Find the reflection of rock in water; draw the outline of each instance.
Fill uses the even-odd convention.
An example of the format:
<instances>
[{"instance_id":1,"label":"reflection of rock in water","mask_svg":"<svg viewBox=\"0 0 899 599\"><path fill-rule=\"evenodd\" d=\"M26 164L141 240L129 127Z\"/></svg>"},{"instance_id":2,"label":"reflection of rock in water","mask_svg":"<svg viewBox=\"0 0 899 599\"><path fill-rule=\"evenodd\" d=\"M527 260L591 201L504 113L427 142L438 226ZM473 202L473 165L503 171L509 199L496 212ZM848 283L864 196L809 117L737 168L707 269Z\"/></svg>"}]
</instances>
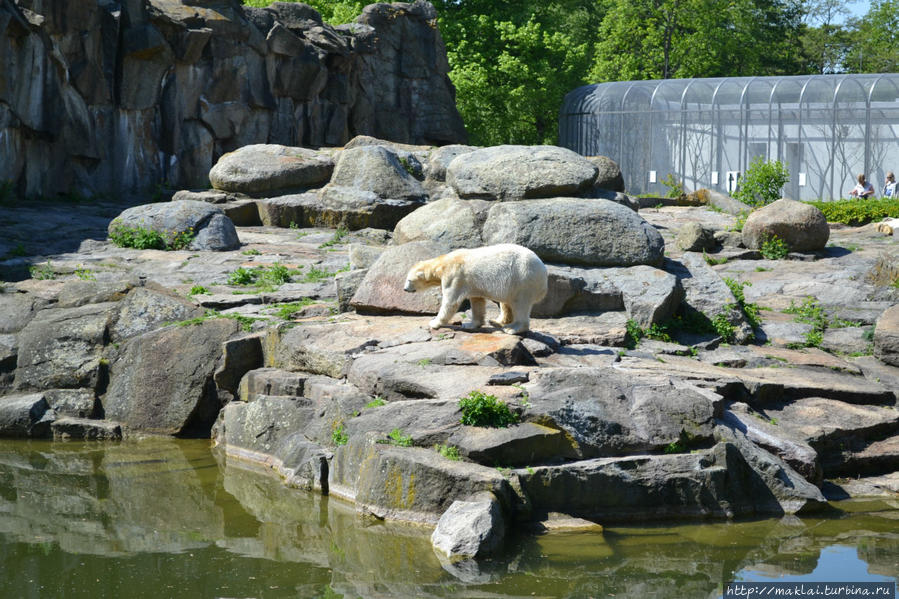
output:
<instances>
[{"instance_id":1,"label":"reflection of rock in water","mask_svg":"<svg viewBox=\"0 0 899 599\"><path fill-rule=\"evenodd\" d=\"M222 515L204 491L195 466L176 441L160 439L138 444L52 444L39 442L0 445L0 485L4 490L0 498L0 531L15 539L30 542L37 538L58 543L62 549L73 553L120 555L143 551L176 552L207 545L222 535Z\"/></svg>"}]
</instances>

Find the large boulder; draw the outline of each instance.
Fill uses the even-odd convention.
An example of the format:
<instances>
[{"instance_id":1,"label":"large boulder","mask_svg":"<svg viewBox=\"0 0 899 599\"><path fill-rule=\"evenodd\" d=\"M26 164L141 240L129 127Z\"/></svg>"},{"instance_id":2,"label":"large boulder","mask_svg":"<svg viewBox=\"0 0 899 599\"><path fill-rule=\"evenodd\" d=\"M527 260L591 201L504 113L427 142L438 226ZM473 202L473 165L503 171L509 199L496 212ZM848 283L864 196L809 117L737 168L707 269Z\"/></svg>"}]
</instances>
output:
<instances>
[{"instance_id":1,"label":"large boulder","mask_svg":"<svg viewBox=\"0 0 899 599\"><path fill-rule=\"evenodd\" d=\"M877 358L883 362L895 366L899 366L899 305L895 305L883 312L876 322L874 336L874 353Z\"/></svg>"},{"instance_id":2,"label":"large boulder","mask_svg":"<svg viewBox=\"0 0 899 599\"><path fill-rule=\"evenodd\" d=\"M125 210L110 223L108 230L111 235L124 229L144 228L159 232L169 243L176 235L193 234L193 239L186 248L193 250L201 250L224 251L238 248L240 243L234 224L225 215L222 210L208 203L188 200L140 205Z\"/></svg>"},{"instance_id":3,"label":"large boulder","mask_svg":"<svg viewBox=\"0 0 899 599\"><path fill-rule=\"evenodd\" d=\"M487 494L472 501L455 500L441 517L431 537L431 541L434 547L450 558L471 558L488 554L499 546L505 534L505 523L499 503L491 495Z\"/></svg>"},{"instance_id":4,"label":"large boulder","mask_svg":"<svg viewBox=\"0 0 899 599\"><path fill-rule=\"evenodd\" d=\"M485 244L513 243L528 247L545 261L587 266L631 266L642 264L658 266L663 261L664 241L660 233L637 213L620 204L600 199L554 198L521 202L498 203L490 208L482 233Z\"/></svg>"},{"instance_id":5,"label":"large boulder","mask_svg":"<svg viewBox=\"0 0 899 599\"><path fill-rule=\"evenodd\" d=\"M278 192L318 187L328 181L334 169L334 162L329 155L309 149L269 144L252 144L223 155L209 173L209 179L212 187L219 190L257 195L282 195Z\"/></svg>"},{"instance_id":6,"label":"large boulder","mask_svg":"<svg viewBox=\"0 0 899 599\"><path fill-rule=\"evenodd\" d=\"M428 196L420 183L411 173L411 165L407 168L397 154L384 146L374 145L372 146L360 146L345 150L341 153L331 178L329 186L340 186L353 188L365 192L370 192L383 199L422 201ZM405 164L409 165L408 158Z\"/></svg>"},{"instance_id":7,"label":"large boulder","mask_svg":"<svg viewBox=\"0 0 899 599\"><path fill-rule=\"evenodd\" d=\"M55 388L86 388L95 389L100 385L105 369L102 353L117 304L110 302L70 308L59 308L42 310L40 318L32 319L19 335L18 360L15 381L15 388L26 390L41 390Z\"/></svg>"},{"instance_id":8,"label":"large boulder","mask_svg":"<svg viewBox=\"0 0 899 599\"><path fill-rule=\"evenodd\" d=\"M303 222L309 226L328 227L334 228L341 226L353 231L366 228L393 229L399 221L421 206L423 201L417 196L397 199L380 197L376 192L340 185L330 185L321 190L319 201L305 206Z\"/></svg>"},{"instance_id":9,"label":"large boulder","mask_svg":"<svg viewBox=\"0 0 899 599\"><path fill-rule=\"evenodd\" d=\"M523 199L575 195L591 186L596 178L598 168L582 156L570 150L554 146L525 146L503 145L485 148L462 154L450 162L446 170L446 181L460 197L500 200L519 200Z\"/></svg>"},{"instance_id":10,"label":"large boulder","mask_svg":"<svg viewBox=\"0 0 899 599\"><path fill-rule=\"evenodd\" d=\"M608 157L604 156L589 156L585 158L597 167L598 173L593 185L594 188L621 192L625 192L625 185L623 176L619 166L615 161Z\"/></svg>"},{"instance_id":11,"label":"large boulder","mask_svg":"<svg viewBox=\"0 0 899 599\"><path fill-rule=\"evenodd\" d=\"M808 204L787 199L780 199L751 213L745 222L742 231L743 244L748 248L757 249L770 237L776 236L785 242L792 251L813 251L822 249L826 246L829 236L829 228L826 218L819 209Z\"/></svg>"},{"instance_id":12,"label":"large boulder","mask_svg":"<svg viewBox=\"0 0 899 599\"><path fill-rule=\"evenodd\" d=\"M427 173L428 179L432 181L445 182L447 168L452 161L457 157L461 155L470 153L478 149L478 147L458 144L451 144L434 149L430 152Z\"/></svg>"},{"instance_id":13,"label":"large boulder","mask_svg":"<svg viewBox=\"0 0 899 599\"><path fill-rule=\"evenodd\" d=\"M477 247L483 245L481 230L491 204L482 200L463 200L455 198L444 198L424 205L405 217L397 223L394 232L394 242L399 245L415 241L431 240L443 244L452 249Z\"/></svg>"},{"instance_id":14,"label":"large boulder","mask_svg":"<svg viewBox=\"0 0 899 599\"><path fill-rule=\"evenodd\" d=\"M111 341L116 342L159 328L167 323L183 321L203 316L204 310L189 300L161 287L149 286L132 289L120 304L115 322L109 332Z\"/></svg>"},{"instance_id":15,"label":"large boulder","mask_svg":"<svg viewBox=\"0 0 899 599\"><path fill-rule=\"evenodd\" d=\"M132 338L123 343L119 354L110 365L110 383L103 404L106 417L119 422L128 430L171 435L203 435L208 433L221 407L213 376L223 351L222 344L239 330L239 324L230 319L211 319L196 325L168 327Z\"/></svg>"},{"instance_id":16,"label":"large boulder","mask_svg":"<svg viewBox=\"0 0 899 599\"><path fill-rule=\"evenodd\" d=\"M50 436L50 426L56 415L50 407L43 394L39 393L34 394L16 395L0 397L0 437L25 438L44 438Z\"/></svg>"},{"instance_id":17,"label":"large boulder","mask_svg":"<svg viewBox=\"0 0 899 599\"><path fill-rule=\"evenodd\" d=\"M359 313L378 314L399 313L422 314L435 314L440 305L441 295L439 286L424 292L410 293L404 291L406 273L417 262L433 258L448 251L447 246L432 241L421 241L388 248L369 269L349 304Z\"/></svg>"}]
</instances>

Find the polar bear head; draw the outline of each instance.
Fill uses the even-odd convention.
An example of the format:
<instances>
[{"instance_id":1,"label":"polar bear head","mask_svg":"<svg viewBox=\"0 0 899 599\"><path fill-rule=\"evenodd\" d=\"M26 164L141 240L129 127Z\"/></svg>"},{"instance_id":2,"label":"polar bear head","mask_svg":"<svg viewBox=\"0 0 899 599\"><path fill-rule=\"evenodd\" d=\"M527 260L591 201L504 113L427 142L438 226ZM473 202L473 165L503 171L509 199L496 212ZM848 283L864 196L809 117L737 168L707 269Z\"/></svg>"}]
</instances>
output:
<instances>
[{"instance_id":1,"label":"polar bear head","mask_svg":"<svg viewBox=\"0 0 899 599\"><path fill-rule=\"evenodd\" d=\"M404 291L409 292L421 291L430 287L441 285L441 278L437 271L436 265L433 260L426 260L416 264L408 271L404 287Z\"/></svg>"}]
</instances>

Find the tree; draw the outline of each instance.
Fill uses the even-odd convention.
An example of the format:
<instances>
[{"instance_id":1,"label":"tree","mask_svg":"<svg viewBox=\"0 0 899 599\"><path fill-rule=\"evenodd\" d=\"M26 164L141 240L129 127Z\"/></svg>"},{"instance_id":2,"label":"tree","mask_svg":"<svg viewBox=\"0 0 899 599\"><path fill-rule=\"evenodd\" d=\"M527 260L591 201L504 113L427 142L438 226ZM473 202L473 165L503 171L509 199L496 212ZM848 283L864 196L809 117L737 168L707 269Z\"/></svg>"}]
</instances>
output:
<instances>
[{"instance_id":1,"label":"tree","mask_svg":"<svg viewBox=\"0 0 899 599\"><path fill-rule=\"evenodd\" d=\"M846 68L852 72L872 73L895 72L899 69L899 0L872 0L869 12L860 20L850 21L851 38L853 42L846 58Z\"/></svg>"},{"instance_id":2,"label":"tree","mask_svg":"<svg viewBox=\"0 0 899 599\"><path fill-rule=\"evenodd\" d=\"M797 62L796 48L802 7L792 0L614 0L602 22L590 76L596 81L751 75L770 75L792 72Z\"/></svg>"}]
</instances>

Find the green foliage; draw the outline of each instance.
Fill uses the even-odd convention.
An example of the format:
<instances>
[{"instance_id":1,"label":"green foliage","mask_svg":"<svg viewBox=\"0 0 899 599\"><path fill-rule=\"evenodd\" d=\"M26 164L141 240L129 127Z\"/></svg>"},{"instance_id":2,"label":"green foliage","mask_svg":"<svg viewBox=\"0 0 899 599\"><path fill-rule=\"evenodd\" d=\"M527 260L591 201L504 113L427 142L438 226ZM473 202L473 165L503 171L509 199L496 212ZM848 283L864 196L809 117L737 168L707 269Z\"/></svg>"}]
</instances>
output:
<instances>
[{"instance_id":1,"label":"green foliage","mask_svg":"<svg viewBox=\"0 0 899 599\"><path fill-rule=\"evenodd\" d=\"M785 258L789 253L789 246L780 238L776 235L772 235L765 237L761 243L760 252L764 258L771 260L779 260Z\"/></svg>"},{"instance_id":2,"label":"green foliage","mask_svg":"<svg viewBox=\"0 0 899 599\"><path fill-rule=\"evenodd\" d=\"M830 324L827 316L823 308L814 297L808 296L801 305L796 306L795 302L791 301L790 307L784 310L785 313L796 314L796 321L812 325L812 329L806 334L805 347L819 347L823 340L823 334Z\"/></svg>"},{"instance_id":3,"label":"green foliage","mask_svg":"<svg viewBox=\"0 0 899 599\"><path fill-rule=\"evenodd\" d=\"M682 430L679 435L679 439L665 446L663 450L664 454L672 454L685 453L689 451L691 446L695 442L695 438L686 432Z\"/></svg>"},{"instance_id":4,"label":"green foliage","mask_svg":"<svg viewBox=\"0 0 899 599\"><path fill-rule=\"evenodd\" d=\"M807 202L822 211L828 222L839 223L856 226L883 219L887 217L892 218L899 218L899 199L891 198L881 199L863 199L843 200L831 202Z\"/></svg>"},{"instance_id":5,"label":"green foliage","mask_svg":"<svg viewBox=\"0 0 899 599\"><path fill-rule=\"evenodd\" d=\"M677 198L685 194L683 183L676 178L674 174L670 173L665 178L661 178L660 183L668 188L666 193L666 197L673 198Z\"/></svg>"},{"instance_id":6,"label":"green foliage","mask_svg":"<svg viewBox=\"0 0 899 599\"><path fill-rule=\"evenodd\" d=\"M341 226L336 229L335 232L330 240L321 244L319 247L321 249L333 246L342 243L344 238L348 235L349 231L344 227Z\"/></svg>"},{"instance_id":7,"label":"green foliage","mask_svg":"<svg viewBox=\"0 0 899 599\"><path fill-rule=\"evenodd\" d=\"M486 394L475 389L466 397L461 398L459 404L462 412L461 423L465 425L484 427L503 428L518 421L518 416L510 410L507 404L495 396Z\"/></svg>"},{"instance_id":8,"label":"green foliage","mask_svg":"<svg viewBox=\"0 0 899 599\"><path fill-rule=\"evenodd\" d=\"M110 241L117 246L121 247L139 249L178 250L186 248L196 237L192 227L180 232L172 231L165 234L142 226L130 227L114 221L113 226L109 234Z\"/></svg>"},{"instance_id":9,"label":"green foliage","mask_svg":"<svg viewBox=\"0 0 899 599\"><path fill-rule=\"evenodd\" d=\"M52 266L51 262L48 260L46 264L42 265L29 265L29 271L31 278L39 280L49 280L56 279L56 273Z\"/></svg>"},{"instance_id":10,"label":"green foliage","mask_svg":"<svg viewBox=\"0 0 899 599\"><path fill-rule=\"evenodd\" d=\"M190 296L202 294L208 294L210 290L201 285L193 285L188 294Z\"/></svg>"},{"instance_id":11,"label":"green foliage","mask_svg":"<svg viewBox=\"0 0 899 599\"><path fill-rule=\"evenodd\" d=\"M345 0L303 0L303 3L310 5L320 13L324 22L334 25L348 23L354 20L357 16L361 14L366 3L361 1ZM277 0L242 0L244 5L255 7L267 7ZM280 0L290 2L298 2L301 0Z\"/></svg>"},{"instance_id":12,"label":"green foliage","mask_svg":"<svg viewBox=\"0 0 899 599\"><path fill-rule=\"evenodd\" d=\"M268 267L239 267L228 276L227 285L244 286L255 285L258 292L272 291L281 285L290 282L293 275L300 272L295 269L289 269L285 266L279 263L274 263Z\"/></svg>"},{"instance_id":13,"label":"green foliage","mask_svg":"<svg viewBox=\"0 0 899 599\"><path fill-rule=\"evenodd\" d=\"M343 423L338 423L332 430L332 434L331 438L334 445L339 446L346 445L348 441L348 435L344 429Z\"/></svg>"},{"instance_id":14,"label":"green foliage","mask_svg":"<svg viewBox=\"0 0 899 599\"><path fill-rule=\"evenodd\" d=\"M734 342L736 335L736 330L734 326L730 321L728 314L733 307L732 305L724 305L725 309L714 316L711 321L716 334L722 338L723 342L729 344Z\"/></svg>"},{"instance_id":15,"label":"green foliage","mask_svg":"<svg viewBox=\"0 0 899 599\"><path fill-rule=\"evenodd\" d=\"M234 313L222 314L213 309L207 309L203 316L167 324L173 324L178 327L195 326L212 319L223 318L234 320L238 323L243 331L249 332L252 328L253 323L265 319L247 316Z\"/></svg>"},{"instance_id":16,"label":"green foliage","mask_svg":"<svg viewBox=\"0 0 899 599\"><path fill-rule=\"evenodd\" d=\"M249 249L242 252L240 252L244 255L250 256L261 255L261 251L260 251L256 249Z\"/></svg>"},{"instance_id":17,"label":"green foliage","mask_svg":"<svg viewBox=\"0 0 899 599\"><path fill-rule=\"evenodd\" d=\"M390 444L402 447L411 447L413 443L413 440L411 436L404 435L402 430L398 428L394 428L388 435Z\"/></svg>"},{"instance_id":18,"label":"green foliage","mask_svg":"<svg viewBox=\"0 0 899 599\"><path fill-rule=\"evenodd\" d=\"M457 461L461 460L461 456L457 447L449 445L436 444L432 447L436 451L443 457L453 461Z\"/></svg>"},{"instance_id":19,"label":"green foliage","mask_svg":"<svg viewBox=\"0 0 899 599\"><path fill-rule=\"evenodd\" d=\"M735 232L741 232L749 215L749 212L740 212L736 217L733 225L728 229Z\"/></svg>"},{"instance_id":20,"label":"green foliage","mask_svg":"<svg viewBox=\"0 0 899 599\"><path fill-rule=\"evenodd\" d=\"M714 258L710 256L703 249L703 257L705 261L708 265L713 266L728 263L728 257Z\"/></svg>"},{"instance_id":21,"label":"green foliage","mask_svg":"<svg viewBox=\"0 0 899 599\"><path fill-rule=\"evenodd\" d=\"M74 273L79 280L92 281L97 280L91 269L87 268L82 265L80 265L75 269Z\"/></svg>"},{"instance_id":22,"label":"green foliage","mask_svg":"<svg viewBox=\"0 0 899 599\"><path fill-rule=\"evenodd\" d=\"M306 273L303 282L319 282L334 277L338 272L342 272L348 269L348 265L346 268L333 272L324 269L320 269L313 266Z\"/></svg>"},{"instance_id":23,"label":"green foliage","mask_svg":"<svg viewBox=\"0 0 899 599\"><path fill-rule=\"evenodd\" d=\"M644 331L637 322L629 318L626 323L626 328L625 345L630 348L634 348L639 342L644 335Z\"/></svg>"},{"instance_id":24,"label":"green foliage","mask_svg":"<svg viewBox=\"0 0 899 599\"><path fill-rule=\"evenodd\" d=\"M369 402L364 406L367 409L369 409L383 406L387 404L386 400L379 396L375 396L375 398Z\"/></svg>"},{"instance_id":25,"label":"green foliage","mask_svg":"<svg viewBox=\"0 0 899 599\"><path fill-rule=\"evenodd\" d=\"M277 306L277 316L283 320L290 320L296 312L298 312L307 306L315 304L317 301L310 298L303 298L301 301L282 304Z\"/></svg>"},{"instance_id":26,"label":"green foliage","mask_svg":"<svg viewBox=\"0 0 899 599\"><path fill-rule=\"evenodd\" d=\"M761 326L760 309L758 305L746 301L744 292L744 288L753 284L750 282L739 282L729 277L725 277L723 280L727 285L737 301L739 308L741 309L750 325L754 328Z\"/></svg>"},{"instance_id":27,"label":"green foliage","mask_svg":"<svg viewBox=\"0 0 899 599\"><path fill-rule=\"evenodd\" d=\"M734 198L750 206L763 206L771 203L781 198L783 186L789 181L789 172L784 164L779 161L766 161L760 157L756 157L751 162L746 171L740 179L737 190L733 194Z\"/></svg>"}]
</instances>

